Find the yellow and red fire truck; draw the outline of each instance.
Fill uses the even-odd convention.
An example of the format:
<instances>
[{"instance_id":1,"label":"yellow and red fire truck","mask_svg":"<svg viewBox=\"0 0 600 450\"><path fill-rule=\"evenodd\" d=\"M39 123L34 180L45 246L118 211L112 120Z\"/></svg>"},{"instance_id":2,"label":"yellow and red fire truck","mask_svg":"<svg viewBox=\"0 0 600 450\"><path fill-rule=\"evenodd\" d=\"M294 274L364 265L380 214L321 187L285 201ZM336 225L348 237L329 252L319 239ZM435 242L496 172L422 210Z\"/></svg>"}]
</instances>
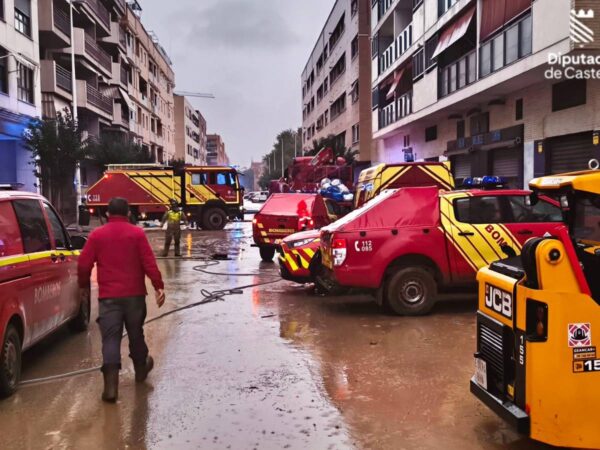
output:
<instances>
[{"instance_id":1,"label":"yellow and red fire truck","mask_svg":"<svg viewBox=\"0 0 600 450\"><path fill-rule=\"evenodd\" d=\"M149 220L160 219L173 199L180 203L189 220L197 223L207 230L222 230L229 219L243 218L243 189L240 184L237 171L230 167L213 166L199 167L187 166L177 172L166 166L151 164L140 165L111 165L101 179L87 191L86 206L91 214L103 215L111 198L118 197L125 198L129 202L134 220Z\"/></svg>"}]
</instances>

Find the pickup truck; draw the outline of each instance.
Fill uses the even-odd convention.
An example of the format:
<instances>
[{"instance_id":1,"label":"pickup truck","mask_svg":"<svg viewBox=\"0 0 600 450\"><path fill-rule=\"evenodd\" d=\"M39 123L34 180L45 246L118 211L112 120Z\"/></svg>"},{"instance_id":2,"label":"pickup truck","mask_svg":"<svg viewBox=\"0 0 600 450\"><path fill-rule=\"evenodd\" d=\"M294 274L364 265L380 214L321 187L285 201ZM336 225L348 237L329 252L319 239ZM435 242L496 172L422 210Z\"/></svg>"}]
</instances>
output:
<instances>
[{"instance_id":1,"label":"pickup truck","mask_svg":"<svg viewBox=\"0 0 600 450\"><path fill-rule=\"evenodd\" d=\"M530 192L522 190L487 190L441 191L436 187L417 187L386 191L362 207L321 230L320 238L324 283L335 283L342 286L369 289L375 292L377 302L398 315L423 315L430 311L438 299L438 295L451 288L475 288L477 270L508 255L519 255L525 241L562 227L563 216L557 205L547 198L542 198L533 207L529 201Z\"/></svg>"}]
</instances>

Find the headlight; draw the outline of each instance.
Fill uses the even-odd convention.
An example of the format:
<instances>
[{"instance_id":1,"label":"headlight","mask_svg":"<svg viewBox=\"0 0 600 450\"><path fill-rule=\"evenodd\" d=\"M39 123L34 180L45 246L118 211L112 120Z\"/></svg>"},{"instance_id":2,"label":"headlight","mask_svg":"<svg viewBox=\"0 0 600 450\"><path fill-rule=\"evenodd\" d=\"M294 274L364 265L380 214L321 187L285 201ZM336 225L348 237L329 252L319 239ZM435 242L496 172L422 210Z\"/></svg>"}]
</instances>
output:
<instances>
[{"instance_id":1,"label":"headlight","mask_svg":"<svg viewBox=\"0 0 600 450\"><path fill-rule=\"evenodd\" d=\"M315 241L317 239L313 238L309 238L301 240L298 241L294 241L288 244L289 247L293 248L297 248L311 243Z\"/></svg>"}]
</instances>

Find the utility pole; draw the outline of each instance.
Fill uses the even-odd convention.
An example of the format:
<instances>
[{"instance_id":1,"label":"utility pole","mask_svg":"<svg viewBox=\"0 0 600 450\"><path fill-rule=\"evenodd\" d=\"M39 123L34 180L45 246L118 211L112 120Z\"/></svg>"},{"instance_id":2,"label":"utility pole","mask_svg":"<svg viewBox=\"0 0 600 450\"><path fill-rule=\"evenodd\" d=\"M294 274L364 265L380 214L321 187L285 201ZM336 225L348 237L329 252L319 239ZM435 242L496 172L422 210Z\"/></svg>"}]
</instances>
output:
<instances>
[{"instance_id":1,"label":"utility pole","mask_svg":"<svg viewBox=\"0 0 600 450\"><path fill-rule=\"evenodd\" d=\"M297 135L298 137L297 129L294 134L295 139L294 140L294 156L297 157Z\"/></svg>"},{"instance_id":2,"label":"utility pole","mask_svg":"<svg viewBox=\"0 0 600 450\"><path fill-rule=\"evenodd\" d=\"M282 133L281 140L281 161L282 165L281 172L281 176L283 179L284 175L284 137Z\"/></svg>"},{"instance_id":3,"label":"utility pole","mask_svg":"<svg viewBox=\"0 0 600 450\"><path fill-rule=\"evenodd\" d=\"M68 0L69 4L70 18L71 48L71 58L72 80L72 94L73 100L72 104L73 114L73 119L76 127L79 128L78 119L77 94L77 84L76 73L74 33L73 18L73 0ZM82 203L81 168L80 161L77 161L75 171L75 179L77 202L76 214L77 222L79 224L80 207Z\"/></svg>"}]
</instances>

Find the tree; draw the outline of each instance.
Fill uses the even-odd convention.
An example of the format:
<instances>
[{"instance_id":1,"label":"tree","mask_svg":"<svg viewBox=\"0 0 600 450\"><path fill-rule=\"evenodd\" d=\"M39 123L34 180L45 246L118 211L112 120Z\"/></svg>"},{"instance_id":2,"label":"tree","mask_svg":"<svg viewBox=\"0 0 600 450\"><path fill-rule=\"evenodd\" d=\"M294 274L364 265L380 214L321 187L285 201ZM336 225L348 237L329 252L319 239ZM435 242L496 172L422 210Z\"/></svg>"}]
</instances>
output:
<instances>
[{"instance_id":1,"label":"tree","mask_svg":"<svg viewBox=\"0 0 600 450\"><path fill-rule=\"evenodd\" d=\"M108 133L101 136L99 140L90 143L88 152L90 160L99 168L101 172L105 171L108 165L115 164L133 164L154 163L152 156L141 145L137 144L126 136Z\"/></svg>"},{"instance_id":2,"label":"tree","mask_svg":"<svg viewBox=\"0 0 600 450\"><path fill-rule=\"evenodd\" d=\"M263 174L259 180L259 184L264 190L268 187L271 180L279 180L282 176L282 145L283 147L283 171L288 168L295 156L302 156L302 136L301 129L295 130L289 129L281 132L277 135L276 140L271 151L264 156L263 160L265 167Z\"/></svg>"},{"instance_id":3,"label":"tree","mask_svg":"<svg viewBox=\"0 0 600 450\"><path fill-rule=\"evenodd\" d=\"M55 119L33 119L24 134L25 147L31 152L35 168L34 173L41 184L42 192L68 220L75 217L76 194L74 186L75 171L77 162L85 159L88 155L88 145L82 138L82 130L74 120L70 110L66 109L62 112L58 112Z\"/></svg>"}]
</instances>

